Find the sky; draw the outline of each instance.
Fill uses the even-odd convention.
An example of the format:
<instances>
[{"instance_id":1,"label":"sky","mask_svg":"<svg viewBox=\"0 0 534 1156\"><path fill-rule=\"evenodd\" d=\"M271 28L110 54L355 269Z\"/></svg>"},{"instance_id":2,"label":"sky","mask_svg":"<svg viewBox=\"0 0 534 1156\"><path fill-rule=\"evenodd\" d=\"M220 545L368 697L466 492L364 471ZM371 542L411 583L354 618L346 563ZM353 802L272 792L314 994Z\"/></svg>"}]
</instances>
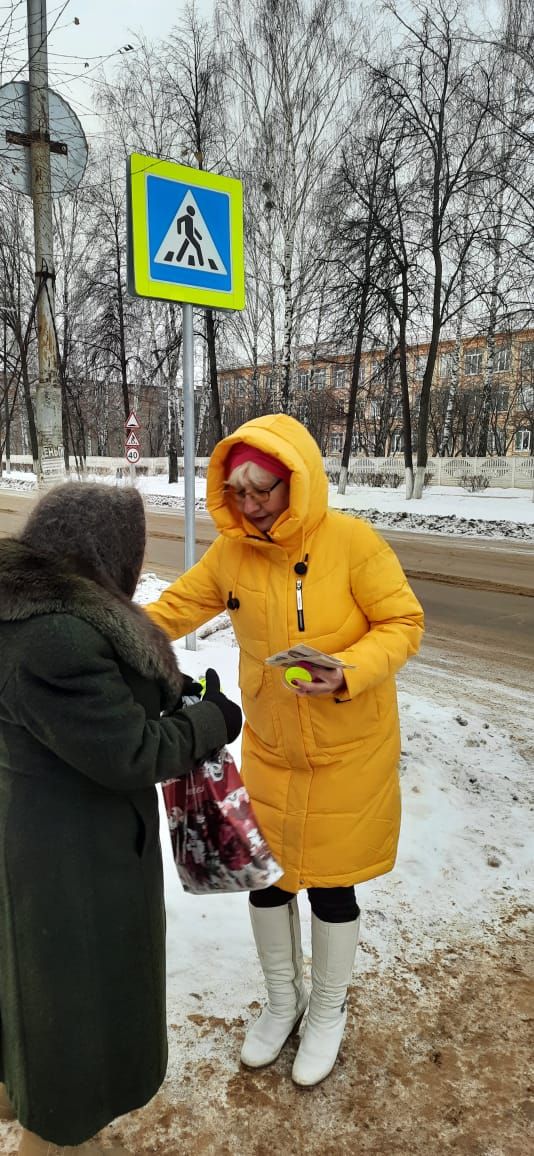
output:
<instances>
[{"instance_id":1,"label":"sky","mask_svg":"<svg viewBox=\"0 0 534 1156\"><path fill-rule=\"evenodd\" d=\"M89 138L98 132L99 125L94 115L94 99L99 87L102 66L108 80L112 78L113 69L120 59L121 49L139 34L154 40L162 40L174 25L178 24L186 5L180 0L47 0L49 71L50 83L75 109ZM12 0L13 20L9 40L12 50L1 77L2 84L16 78L13 74L19 70L21 79L25 76L24 64L27 58L26 37L26 1ZM200 17L209 18L213 8L212 0L194 0ZM8 29L0 24L0 38ZM134 67L134 53L129 56Z\"/></svg>"},{"instance_id":2,"label":"sky","mask_svg":"<svg viewBox=\"0 0 534 1156\"><path fill-rule=\"evenodd\" d=\"M99 126L93 112L95 95L98 90L103 65L108 80L112 78L113 68L119 61L122 48L140 34L152 40L163 40L171 28L179 24L180 16L185 10L186 2L181 0L47 0L50 83L74 107L88 136L98 133ZM26 55L26 0L12 0L14 14L11 38L15 46L15 67L22 70ZM495 19L499 0L478 0L467 7L479 23ZM209 19L213 11L214 0L194 0L199 16ZM399 8L408 16L411 5L407 0L399 0ZM6 66L2 79L3 84L14 77ZM135 68L135 56L130 52L130 60ZM359 7L355 0L350 0L354 8Z\"/></svg>"}]
</instances>

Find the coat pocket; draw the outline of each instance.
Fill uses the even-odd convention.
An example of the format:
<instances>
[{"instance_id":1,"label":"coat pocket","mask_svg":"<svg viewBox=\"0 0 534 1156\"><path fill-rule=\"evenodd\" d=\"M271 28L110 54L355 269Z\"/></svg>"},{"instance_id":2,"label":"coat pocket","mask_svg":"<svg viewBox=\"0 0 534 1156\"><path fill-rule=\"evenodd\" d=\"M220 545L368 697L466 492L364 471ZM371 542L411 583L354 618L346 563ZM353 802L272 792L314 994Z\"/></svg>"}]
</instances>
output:
<instances>
[{"instance_id":1,"label":"coat pocket","mask_svg":"<svg viewBox=\"0 0 534 1156\"><path fill-rule=\"evenodd\" d=\"M239 666L239 686L241 691L243 710L247 722L252 731L256 734L263 744L269 746L276 746L275 711L274 697L271 682L272 673L266 670L263 663L253 658L245 652L241 650Z\"/></svg>"},{"instance_id":2,"label":"coat pocket","mask_svg":"<svg viewBox=\"0 0 534 1156\"><path fill-rule=\"evenodd\" d=\"M349 700L336 702L333 697L308 698L311 725L318 750L324 752L340 747L352 745L365 740L377 733L380 726L380 717L376 694L372 688Z\"/></svg>"}]
</instances>

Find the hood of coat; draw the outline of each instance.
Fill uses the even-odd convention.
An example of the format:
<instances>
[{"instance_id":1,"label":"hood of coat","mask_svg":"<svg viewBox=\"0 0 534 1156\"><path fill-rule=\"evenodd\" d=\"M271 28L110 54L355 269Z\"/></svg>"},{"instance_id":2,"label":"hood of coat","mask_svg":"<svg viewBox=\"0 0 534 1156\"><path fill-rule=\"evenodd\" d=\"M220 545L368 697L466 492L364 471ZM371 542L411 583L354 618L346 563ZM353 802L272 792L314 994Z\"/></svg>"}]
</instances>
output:
<instances>
[{"instance_id":1,"label":"hood of coat","mask_svg":"<svg viewBox=\"0 0 534 1156\"><path fill-rule=\"evenodd\" d=\"M168 710L173 708L180 698L183 680L171 646L164 633L152 622L141 608L131 602L127 595L101 586L95 581L71 570L67 564L50 555L46 555L20 540L6 538L0 542L0 622L24 621L36 616L52 614L67 614L83 620L92 626L110 642L118 657L144 677L158 682L162 696L162 707Z\"/></svg>"},{"instance_id":2,"label":"hood of coat","mask_svg":"<svg viewBox=\"0 0 534 1156\"><path fill-rule=\"evenodd\" d=\"M258 532L226 497L224 492L225 474L225 461L231 446L237 442L244 442L280 460L291 472L289 503L288 509L281 514L269 532L269 538L280 546L289 547L315 529L327 512L328 498L328 480L324 470L320 450L316 442L300 422L286 414L275 414L254 419L244 424L217 445L212 453L207 474L207 507L219 531L225 535L234 538L258 536Z\"/></svg>"},{"instance_id":3,"label":"hood of coat","mask_svg":"<svg viewBox=\"0 0 534 1156\"><path fill-rule=\"evenodd\" d=\"M134 594L141 570L146 542L146 523L143 503L140 493L133 487L116 487L99 484L73 482L60 485L44 495L32 511L19 537L21 541L39 553L63 563L68 562L70 571L92 578L101 585L114 588L130 597Z\"/></svg>"}]
</instances>

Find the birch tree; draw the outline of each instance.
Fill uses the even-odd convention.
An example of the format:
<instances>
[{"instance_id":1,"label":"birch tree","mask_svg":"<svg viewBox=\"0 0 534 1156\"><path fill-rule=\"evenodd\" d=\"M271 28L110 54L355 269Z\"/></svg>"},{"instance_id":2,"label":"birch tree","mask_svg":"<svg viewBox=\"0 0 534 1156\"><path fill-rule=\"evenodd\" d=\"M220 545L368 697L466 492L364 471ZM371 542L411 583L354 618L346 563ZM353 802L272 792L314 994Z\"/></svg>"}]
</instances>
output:
<instances>
[{"instance_id":1,"label":"birch tree","mask_svg":"<svg viewBox=\"0 0 534 1156\"><path fill-rule=\"evenodd\" d=\"M325 172L329 169L343 135L345 104L353 67L353 26L344 0L220 0L219 25L225 56L225 67L240 102L239 124L248 126L258 143L259 176L268 183L273 235L273 261L279 272L283 334L280 370L275 405L286 412L290 409L296 335L302 336L303 264L315 258L316 233L310 246L305 240L312 216L312 201ZM320 244L327 246L330 240L323 228Z\"/></svg>"},{"instance_id":2,"label":"birch tree","mask_svg":"<svg viewBox=\"0 0 534 1156\"><path fill-rule=\"evenodd\" d=\"M420 397L417 437L418 441L414 497L421 499L428 454L427 444L430 395L442 327L466 252L451 266L448 262L447 247L455 213L455 199L472 179L473 170L480 167L480 148L490 105L490 77L483 54L465 50L458 5L439 0L432 8L424 4L414 5L420 19L411 23L395 11L396 18L405 31L400 62L375 69L387 103L397 110L400 121L411 142L419 182L421 225L429 262L430 288L429 344Z\"/></svg>"}]
</instances>

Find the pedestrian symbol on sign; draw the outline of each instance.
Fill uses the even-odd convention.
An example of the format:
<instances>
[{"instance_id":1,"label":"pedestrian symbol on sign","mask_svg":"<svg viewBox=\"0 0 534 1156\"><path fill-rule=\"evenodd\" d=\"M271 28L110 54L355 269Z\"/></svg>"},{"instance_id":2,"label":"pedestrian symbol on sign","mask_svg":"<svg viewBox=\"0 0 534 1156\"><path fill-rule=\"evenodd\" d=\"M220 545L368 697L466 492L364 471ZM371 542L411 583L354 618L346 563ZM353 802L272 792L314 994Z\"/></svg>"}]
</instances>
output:
<instances>
[{"instance_id":1,"label":"pedestrian symbol on sign","mask_svg":"<svg viewBox=\"0 0 534 1156\"><path fill-rule=\"evenodd\" d=\"M227 275L227 271L191 190L188 190L179 207L159 247L154 259L155 264L165 264L180 268L205 270L215 274Z\"/></svg>"}]
</instances>

